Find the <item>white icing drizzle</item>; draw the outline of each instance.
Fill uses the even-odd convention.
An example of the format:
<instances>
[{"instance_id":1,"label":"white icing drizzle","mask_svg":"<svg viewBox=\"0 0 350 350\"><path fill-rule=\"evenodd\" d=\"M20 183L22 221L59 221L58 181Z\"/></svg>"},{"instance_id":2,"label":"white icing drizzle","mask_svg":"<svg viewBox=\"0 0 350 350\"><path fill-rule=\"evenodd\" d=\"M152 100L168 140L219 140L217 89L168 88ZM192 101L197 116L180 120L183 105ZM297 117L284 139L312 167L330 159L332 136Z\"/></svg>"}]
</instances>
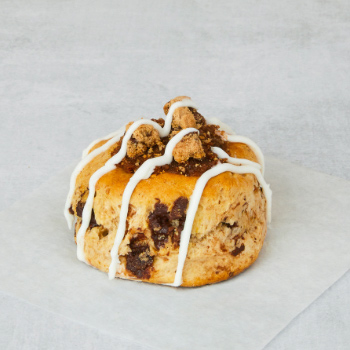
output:
<instances>
[{"instance_id":1,"label":"white icing drizzle","mask_svg":"<svg viewBox=\"0 0 350 350\"><path fill-rule=\"evenodd\" d=\"M215 117L211 117L213 118L206 118L207 122L211 124L217 125L219 126L221 130L225 131L227 134L227 139L229 142L238 143L242 143L246 144L251 148L258 160L262 167L262 172L264 175L264 158L263 154L261 150L256 143L247 137L238 135L236 135L232 128L230 126L223 122L219 119Z\"/></svg>"},{"instance_id":2,"label":"white icing drizzle","mask_svg":"<svg viewBox=\"0 0 350 350\"><path fill-rule=\"evenodd\" d=\"M103 145L85 156L78 164L71 175L69 192L66 201L64 211L65 218L66 218L69 229L71 229L74 221L74 216L68 211L71 205L72 197L74 193L75 188L76 180L79 174L88 163L93 160L96 156L105 151L111 146L115 143L119 141L124 132L124 129L120 129L119 131L115 133L115 136Z\"/></svg>"},{"instance_id":3,"label":"white icing drizzle","mask_svg":"<svg viewBox=\"0 0 350 350\"><path fill-rule=\"evenodd\" d=\"M182 130L171 139L167 145L163 156L150 159L143 163L130 179L124 191L122 199L122 203L119 218L119 223L113 247L111 251L111 256L112 260L109 269L109 279L114 279L120 263L119 258L118 251L125 234L126 223L130 200L133 192L138 183L142 180L147 179L151 176L156 166L161 166L172 163L173 157L172 153L174 148L182 139L185 135L194 132L199 133L198 129L190 128Z\"/></svg>"},{"instance_id":4,"label":"white icing drizzle","mask_svg":"<svg viewBox=\"0 0 350 350\"><path fill-rule=\"evenodd\" d=\"M261 165L254 162L249 161L241 166L237 167L237 163L241 163L242 159L230 157L226 152L221 149L216 147L212 147L213 152L217 154L220 159L224 158L228 160L228 162L235 166L236 171L231 171L235 173L242 174L246 174L250 173L255 175L262 189L266 199L267 203L267 220L269 224L271 222L272 192L269 186L266 182L263 176L259 170Z\"/></svg>"},{"instance_id":5,"label":"white icing drizzle","mask_svg":"<svg viewBox=\"0 0 350 350\"><path fill-rule=\"evenodd\" d=\"M207 123L210 124L217 125L219 126L221 130L225 131L227 134L231 135L235 135L235 133L233 129L227 124L223 122L219 119L215 117L211 117L213 118L206 118Z\"/></svg>"},{"instance_id":6,"label":"white icing drizzle","mask_svg":"<svg viewBox=\"0 0 350 350\"><path fill-rule=\"evenodd\" d=\"M227 171L240 174L245 174L250 173L256 176L262 188L267 201L267 219L269 223L271 219L271 199L272 193L259 170L255 167L251 166L238 166L226 163L224 164L219 164L202 174L196 183L195 188L190 198L184 228L181 234L178 261L174 282L168 285L176 287L180 286L182 283L182 276L184 265L186 259L194 220L202 194L207 183L211 178ZM227 155L223 158L232 158Z\"/></svg>"},{"instance_id":7,"label":"white icing drizzle","mask_svg":"<svg viewBox=\"0 0 350 350\"><path fill-rule=\"evenodd\" d=\"M251 174L255 175L264 193L267 203L267 221L271 221L271 201L272 193L265 181L262 174L264 170L264 157L259 147L247 137L236 135L230 127L216 118L206 119L210 123L219 125L221 129L227 133L228 142L243 143L248 145L255 154L260 164L248 160L231 157L219 147L212 147L212 151L216 153L220 159L226 158L229 163L219 164L202 174L197 181L189 202L184 228L181 234L178 261L174 282L168 285L179 287L182 283L182 274L187 254L194 220L202 194L208 181L213 177L225 172L230 172L240 174ZM142 125L152 125L159 133L162 138L170 134L174 110L180 107L192 107L198 109L191 99L185 99L170 105L163 129L158 123L145 119L138 120L131 125L124 136L120 151L106 162L103 166L92 175L89 181L89 194L83 210L81 226L77 234L77 258L87 263L84 252L84 239L91 217L96 185L100 178L115 168L116 164L120 163L126 154L127 143L136 129ZM134 189L141 180L150 178L155 167L170 164L173 158L172 153L177 143L187 134L199 131L193 128L189 128L181 131L169 141L163 156L146 160L130 179L124 191L123 195L118 227L113 247L111 251L111 262L108 275L110 279L114 278L120 264L118 252L121 243L124 237L129 204ZM117 142L124 133L125 127L91 143L84 151L82 160L75 169L71 177L70 188L65 207L64 213L70 229L74 218L69 211L77 177L84 167L95 157L106 150L113 144ZM89 152L98 142L111 139L90 153Z\"/></svg>"},{"instance_id":8,"label":"white icing drizzle","mask_svg":"<svg viewBox=\"0 0 350 350\"><path fill-rule=\"evenodd\" d=\"M109 134L108 135L101 138L95 140L84 150L82 154L82 158L85 158L89 153L92 148L98 143L102 141L107 140L113 138L121 133L123 134L125 131L125 126L116 131Z\"/></svg>"},{"instance_id":9,"label":"white icing drizzle","mask_svg":"<svg viewBox=\"0 0 350 350\"><path fill-rule=\"evenodd\" d=\"M234 165L248 165L256 168L260 170L261 169L261 165L258 163L251 161L247 159L237 158L230 157L227 153L220 148L218 147L211 147L212 151L217 154L220 159L227 158L230 163Z\"/></svg>"},{"instance_id":10,"label":"white icing drizzle","mask_svg":"<svg viewBox=\"0 0 350 350\"><path fill-rule=\"evenodd\" d=\"M249 146L252 150L257 158L258 162L261 164L262 168L262 174L264 175L265 166L264 162L264 158L263 154L261 150L256 143L247 137L238 135L228 135L227 139L229 142L238 143L243 143Z\"/></svg>"},{"instance_id":11,"label":"white icing drizzle","mask_svg":"<svg viewBox=\"0 0 350 350\"><path fill-rule=\"evenodd\" d=\"M83 210L81 226L76 236L77 242L77 255L78 259L87 263L84 252L84 240L85 234L90 222L96 185L99 179L106 174L114 169L116 164L120 163L126 154L127 147L127 143L136 129L142 125L152 125L159 133L162 138L170 134L173 114L176 109L180 107L190 107L197 108L194 102L188 98L171 105L165 120L165 124L163 128L157 123L153 121L145 119L141 119L133 123L125 133L121 147L118 153L108 160L105 165L94 173L89 180L89 194Z\"/></svg>"}]
</instances>

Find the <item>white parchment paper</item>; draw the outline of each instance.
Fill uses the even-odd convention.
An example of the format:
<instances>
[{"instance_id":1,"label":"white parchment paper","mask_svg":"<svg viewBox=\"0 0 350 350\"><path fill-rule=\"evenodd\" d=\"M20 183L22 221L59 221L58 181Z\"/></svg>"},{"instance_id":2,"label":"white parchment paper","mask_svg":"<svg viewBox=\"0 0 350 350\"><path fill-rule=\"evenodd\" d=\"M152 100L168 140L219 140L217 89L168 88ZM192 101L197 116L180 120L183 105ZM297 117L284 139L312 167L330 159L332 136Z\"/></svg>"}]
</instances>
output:
<instances>
[{"instance_id":1,"label":"white parchment paper","mask_svg":"<svg viewBox=\"0 0 350 350\"><path fill-rule=\"evenodd\" d=\"M266 178L273 190L273 218L263 249L257 262L245 272L226 282L194 289L174 288L122 280L109 281L106 275L78 261L72 233L68 231L62 212L72 167L66 170L45 184L31 195L0 214L1 225L0 264L0 288L5 292L82 323L92 326L145 348L168 349L261 349L299 313L350 268L350 242L349 238L350 216L350 182L316 172L279 160L268 158L266 164Z\"/></svg>"}]
</instances>

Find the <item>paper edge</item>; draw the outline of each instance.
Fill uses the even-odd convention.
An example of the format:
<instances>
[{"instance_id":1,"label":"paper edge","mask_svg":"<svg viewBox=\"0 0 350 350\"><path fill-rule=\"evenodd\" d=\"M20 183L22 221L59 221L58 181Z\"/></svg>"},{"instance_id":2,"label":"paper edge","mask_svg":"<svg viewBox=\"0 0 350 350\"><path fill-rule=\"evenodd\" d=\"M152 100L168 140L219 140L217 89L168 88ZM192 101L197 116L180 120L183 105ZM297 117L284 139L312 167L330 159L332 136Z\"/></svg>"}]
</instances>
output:
<instances>
[{"instance_id":1,"label":"paper edge","mask_svg":"<svg viewBox=\"0 0 350 350\"><path fill-rule=\"evenodd\" d=\"M309 305L304 308L291 319L285 326L280 328L277 333L266 342L260 350L264 350L278 335L282 332L297 318L303 313L313 304L329 289L343 277L350 271L350 266L344 273L340 273L333 282L311 301Z\"/></svg>"},{"instance_id":2,"label":"paper edge","mask_svg":"<svg viewBox=\"0 0 350 350\"><path fill-rule=\"evenodd\" d=\"M27 300L9 293L0 288L1 292L6 295L26 303L39 309L54 315L58 315L76 324L96 330L96 331L116 339L124 339L132 344L136 344L150 350L159 350L158 347L151 346L148 344L144 344L124 336L116 336L106 331L98 329L97 327L76 320L66 316L62 313L40 306ZM338 281L350 271L350 266L345 272L341 272L333 281L333 282L324 289L305 307L299 312L286 324L278 329L278 330L274 335L270 337L268 341L263 344L261 349L263 350L285 329L301 314L306 310L329 289ZM61 174L64 174L70 168L73 170L78 160L76 160L57 173L49 177L38 186L22 197L18 199L5 209L0 211L0 215L7 211L20 204L20 202L32 196L49 182L59 178ZM316 170L287 160L272 156L266 156L267 164L269 160L281 162L298 168L302 170L307 170L314 174L320 174L342 182L346 185L350 185L350 181L346 179ZM67 178L67 185L70 179ZM62 202L62 209L64 205ZM68 184L67 186L67 192L68 190Z\"/></svg>"}]
</instances>

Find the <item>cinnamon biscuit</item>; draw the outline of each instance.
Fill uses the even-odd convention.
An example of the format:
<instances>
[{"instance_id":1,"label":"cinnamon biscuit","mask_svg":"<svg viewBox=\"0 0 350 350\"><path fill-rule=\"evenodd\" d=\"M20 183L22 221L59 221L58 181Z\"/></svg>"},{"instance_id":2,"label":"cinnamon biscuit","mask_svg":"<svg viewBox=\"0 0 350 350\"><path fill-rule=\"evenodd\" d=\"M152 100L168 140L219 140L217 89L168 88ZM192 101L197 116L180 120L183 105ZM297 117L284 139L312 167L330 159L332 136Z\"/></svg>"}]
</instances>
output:
<instances>
[{"instance_id":1,"label":"cinnamon biscuit","mask_svg":"<svg viewBox=\"0 0 350 350\"><path fill-rule=\"evenodd\" d=\"M240 136L228 134L218 126L209 123L197 110L192 100L182 95L163 106L167 118L154 120L141 119L128 125L125 129L93 144L73 173L65 210L65 214L70 223L75 218L75 237L78 244L78 257L82 260L104 272L109 272L110 278L118 277L154 283L188 287L205 285L225 280L238 274L251 265L257 258L265 238L271 203L271 192L262 175L264 165L261 150L250 140Z\"/></svg>"}]
</instances>

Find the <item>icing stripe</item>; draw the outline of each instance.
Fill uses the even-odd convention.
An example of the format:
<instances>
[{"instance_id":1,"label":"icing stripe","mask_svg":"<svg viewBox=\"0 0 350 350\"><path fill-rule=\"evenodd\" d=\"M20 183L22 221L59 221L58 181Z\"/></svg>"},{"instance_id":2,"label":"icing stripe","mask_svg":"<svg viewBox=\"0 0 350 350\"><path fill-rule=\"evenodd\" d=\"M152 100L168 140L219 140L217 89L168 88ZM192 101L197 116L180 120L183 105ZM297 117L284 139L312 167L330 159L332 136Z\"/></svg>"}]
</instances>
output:
<instances>
[{"instance_id":1,"label":"icing stripe","mask_svg":"<svg viewBox=\"0 0 350 350\"><path fill-rule=\"evenodd\" d=\"M99 154L107 150L113 143L118 142L120 138L123 134L126 128L124 127L102 138L96 140L91 143L83 152L83 159L77 166L74 170L70 182L70 187L69 191L65 205L64 213L69 229L71 229L74 220L74 216L69 211L70 206L75 187L76 180L79 174L88 163L95 157ZM167 115L165 124L164 129L157 124L158 128L157 129L159 132L161 129L161 137L167 136L170 133L172 120L172 116L176 108L183 107L192 107L197 109L196 105L192 100L188 99L183 100L175 103L170 107ZM89 154L89 152L94 145L103 140L110 138L111 136L112 139L102 146L95 150Z\"/></svg>"},{"instance_id":2,"label":"icing stripe","mask_svg":"<svg viewBox=\"0 0 350 350\"><path fill-rule=\"evenodd\" d=\"M90 153L78 163L71 176L70 183L70 187L68 195L66 201L64 211L65 218L66 218L69 229L71 229L74 220L74 216L68 211L71 205L72 197L74 193L75 188L76 180L79 174L87 164L93 160L96 156L105 151L111 146L115 143L119 141L124 132L124 129L121 129L115 136L103 145Z\"/></svg>"},{"instance_id":3,"label":"icing stripe","mask_svg":"<svg viewBox=\"0 0 350 350\"><path fill-rule=\"evenodd\" d=\"M238 167L236 165L236 160L242 161L239 159L230 157L227 153L220 149L219 148L220 152L216 152L216 150L212 150L218 155L219 158L225 158L235 167L236 171L231 171L235 173L242 174L250 173L255 175L263 190L267 203L267 220L270 224L271 220L272 195L270 187L266 182L258 167L257 166L258 164L254 162L250 162L255 165L245 165ZM242 171L243 168L243 173Z\"/></svg>"},{"instance_id":4,"label":"icing stripe","mask_svg":"<svg viewBox=\"0 0 350 350\"><path fill-rule=\"evenodd\" d=\"M182 276L184 265L186 259L194 220L202 194L207 183L210 179L224 172L231 172L241 174L245 174L250 173L255 175L263 189L267 202L267 219L269 223L271 219L271 199L272 193L259 170L255 167L249 166L238 166L226 163L224 164L219 164L204 173L197 181L189 203L184 228L181 234L177 268L174 281L170 286L179 287L182 283Z\"/></svg>"},{"instance_id":5,"label":"icing stripe","mask_svg":"<svg viewBox=\"0 0 350 350\"><path fill-rule=\"evenodd\" d=\"M84 150L82 154L82 158L85 158L89 153L92 148L98 143L102 141L107 140L113 138L121 133L121 132L124 133L125 129L125 125L124 127L119 129L116 131L109 134L108 135L101 138L97 139L90 143L90 145Z\"/></svg>"},{"instance_id":6,"label":"icing stripe","mask_svg":"<svg viewBox=\"0 0 350 350\"><path fill-rule=\"evenodd\" d=\"M215 117L211 117L213 118L206 118L207 123L209 124L218 125L223 132L224 130L227 134L231 135L235 135L235 133L233 129L227 124L223 122L219 119Z\"/></svg>"},{"instance_id":7,"label":"icing stripe","mask_svg":"<svg viewBox=\"0 0 350 350\"><path fill-rule=\"evenodd\" d=\"M118 253L119 247L125 235L126 223L130 200L133 192L138 183L142 180L147 179L151 176L156 166L161 166L172 163L173 157L172 153L174 148L182 139L185 135L194 132L199 133L198 129L190 128L182 130L171 139L167 145L163 156L146 160L130 179L124 191L122 199L122 203L119 218L119 223L113 247L111 251L111 258L112 258L108 273L109 279L114 279L120 263Z\"/></svg>"},{"instance_id":8,"label":"icing stripe","mask_svg":"<svg viewBox=\"0 0 350 350\"><path fill-rule=\"evenodd\" d=\"M247 159L238 158L234 158L230 156L224 151L221 148L217 147L211 147L212 151L217 154L220 159L225 158L227 158L229 162L230 163L234 165L247 165L252 166L260 170L261 169L261 165L258 163L251 161Z\"/></svg>"},{"instance_id":9,"label":"icing stripe","mask_svg":"<svg viewBox=\"0 0 350 350\"><path fill-rule=\"evenodd\" d=\"M261 164L262 168L262 174L264 175L265 166L264 162L264 158L263 154L261 150L256 143L247 137L243 136L235 135L228 135L227 141L235 143L243 143L249 146L252 150L257 158L258 162Z\"/></svg>"},{"instance_id":10,"label":"icing stripe","mask_svg":"<svg viewBox=\"0 0 350 350\"><path fill-rule=\"evenodd\" d=\"M85 234L90 222L96 185L98 181L101 177L114 169L116 165L121 162L126 155L127 143L136 129L142 125L152 125L159 133L162 138L170 134L173 114L176 109L180 107L191 107L196 108L196 106L192 100L188 99L184 99L184 100L174 103L169 109L165 122L164 129L157 123L153 121L145 119L141 119L133 123L126 132L123 139L121 147L118 153L108 160L103 167L96 171L91 177L89 181L89 194L84 207L82 215L82 221L81 226L77 234L77 256L79 260L86 262L84 251L84 240Z\"/></svg>"},{"instance_id":11,"label":"icing stripe","mask_svg":"<svg viewBox=\"0 0 350 350\"><path fill-rule=\"evenodd\" d=\"M162 129L160 125L150 120L146 120L141 119L133 123L129 128L125 134L121 147L118 153L108 160L105 165L95 172L91 177L89 181L89 194L83 209L81 226L77 234L77 255L79 260L86 262L84 254L84 240L85 234L90 222L91 218L93 203L94 198L95 194L96 185L99 179L106 174L114 169L115 169L116 164L119 164L125 156L127 148L127 143L136 129L142 125L151 125L157 129L160 132Z\"/></svg>"},{"instance_id":12,"label":"icing stripe","mask_svg":"<svg viewBox=\"0 0 350 350\"><path fill-rule=\"evenodd\" d=\"M196 104L190 99L184 99L184 100L173 103L169 109L166 118L165 123L161 137L164 137L170 134L172 121L173 117L173 114L176 109L180 107L191 107L197 109L198 109Z\"/></svg>"}]
</instances>

